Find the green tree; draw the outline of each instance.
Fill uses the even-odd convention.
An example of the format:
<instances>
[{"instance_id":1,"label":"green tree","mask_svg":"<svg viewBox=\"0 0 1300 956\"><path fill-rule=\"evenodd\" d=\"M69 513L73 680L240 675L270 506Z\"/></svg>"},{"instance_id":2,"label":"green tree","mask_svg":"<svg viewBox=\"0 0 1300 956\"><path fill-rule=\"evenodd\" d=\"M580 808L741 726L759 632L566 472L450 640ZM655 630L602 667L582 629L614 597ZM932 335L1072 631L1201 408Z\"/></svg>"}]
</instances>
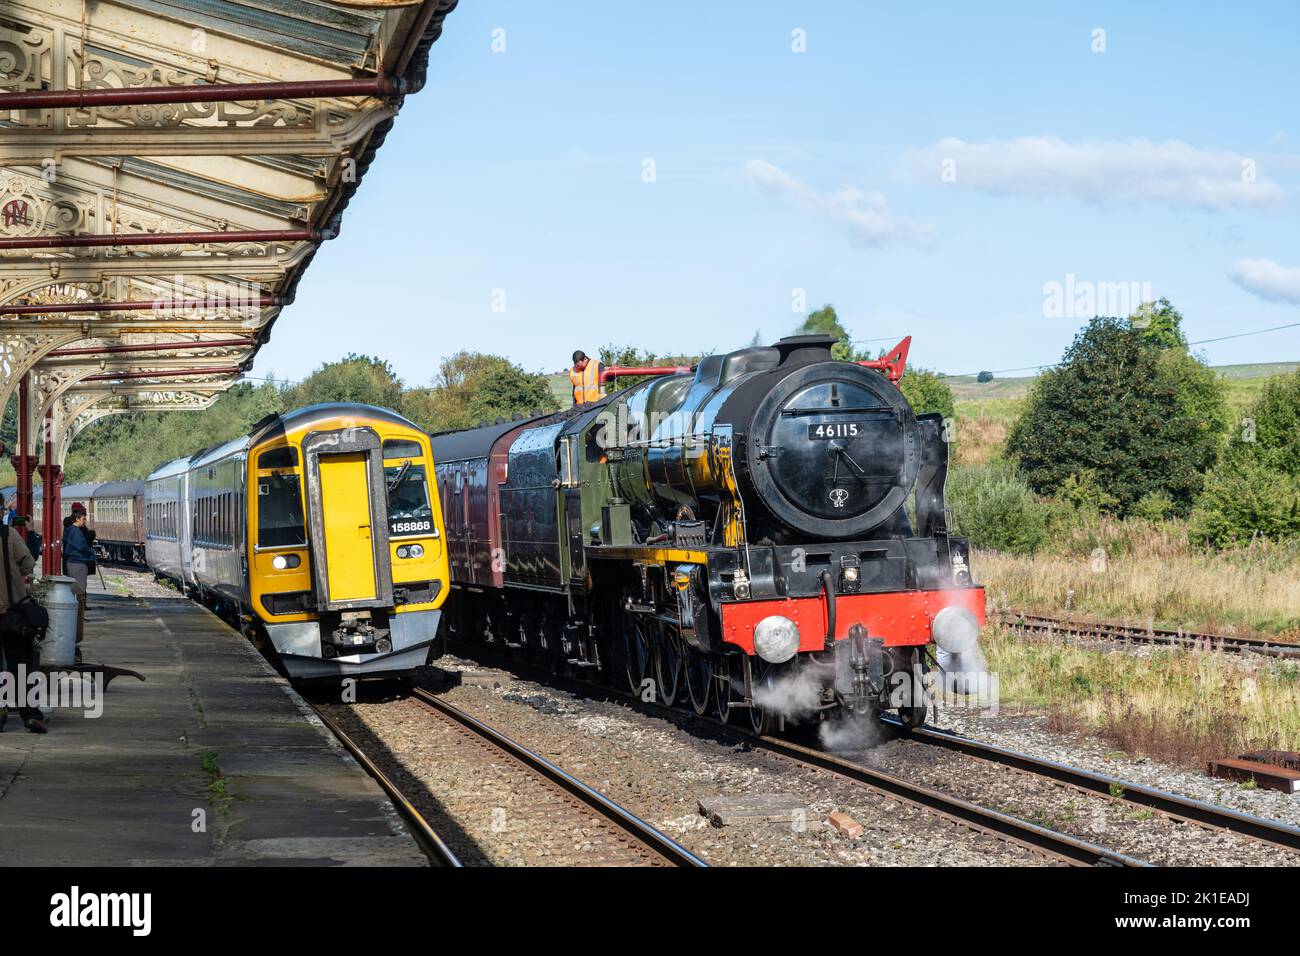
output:
<instances>
[{"instance_id":1,"label":"green tree","mask_svg":"<svg viewBox=\"0 0 1300 956\"><path fill-rule=\"evenodd\" d=\"M516 365L506 365L487 369L477 381L475 390L468 403L467 409L470 417L475 423L485 423L503 419L509 420L531 414L555 410L556 402L544 376L527 373Z\"/></svg>"},{"instance_id":2,"label":"green tree","mask_svg":"<svg viewBox=\"0 0 1300 956\"><path fill-rule=\"evenodd\" d=\"M1166 350L1126 319L1094 317L1066 350L1061 365L1041 375L1032 388L1025 409L1008 438L1008 450L1017 460L1031 487L1039 493L1056 493L1071 480L1075 487L1087 475L1119 513L1128 513L1141 498L1155 491L1165 494L1178 510L1185 513L1202 487L1204 470L1214 461L1219 437L1188 407L1187 396L1205 387L1205 382L1194 375L1195 389L1170 371L1170 366L1189 371L1181 360L1161 360Z\"/></svg>"},{"instance_id":3,"label":"green tree","mask_svg":"<svg viewBox=\"0 0 1300 956\"><path fill-rule=\"evenodd\" d=\"M908 366L899 382L899 387L916 414L938 413L946 419L955 419L955 403L952 391L945 381L935 372L924 368Z\"/></svg>"},{"instance_id":4,"label":"green tree","mask_svg":"<svg viewBox=\"0 0 1300 956\"><path fill-rule=\"evenodd\" d=\"M665 366L695 366L699 361L702 355L663 355L639 349L634 346L618 346L608 343L599 350L600 362L606 366L617 366L631 368ZM620 376L609 383L609 390L622 390L646 381L651 376Z\"/></svg>"},{"instance_id":5,"label":"green tree","mask_svg":"<svg viewBox=\"0 0 1300 956\"><path fill-rule=\"evenodd\" d=\"M527 372L500 356L475 352L461 351L442 361L438 374L431 388L410 390L404 395L402 409L407 416L428 430L436 432L468 428L500 419L524 417L536 411L545 412L556 410L559 406L543 375Z\"/></svg>"},{"instance_id":6,"label":"green tree","mask_svg":"<svg viewBox=\"0 0 1300 956\"><path fill-rule=\"evenodd\" d=\"M1300 537L1300 372L1270 380L1249 409L1229 441L1221 459L1207 478L1206 487L1192 515L1192 535L1194 540L1220 546L1245 543L1257 535L1274 539Z\"/></svg>"},{"instance_id":7,"label":"green tree","mask_svg":"<svg viewBox=\"0 0 1300 956\"><path fill-rule=\"evenodd\" d=\"M353 402L393 409L397 409L401 404L403 385L387 361L375 357L350 353L340 361L326 363L318 368L302 382L289 388L285 396L286 407L291 408L330 402Z\"/></svg>"},{"instance_id":8,"label":"green tree","mask_svg":"<svg viewBox=\"0 0 1300 956\"><path fill-rule=\"evenodd\" d=\"M1181 349L1186 351L1188 344L1181 327L1183 316L1165 297L1155 302L1146 302L1139 306L1129 318L1129 323L1141 333L1143 339L1160 348L1167 349Z\"/></svg>"},{"instance_id":9,"label":"green tree","mask_svg":"<svg viewBox=\"0 0 1300 956\"><path fill-rule=\"evenodd\" d=\"M850 334L841 323L834 307L826 303L823 307L809 314L802 324L796 330L798 334L823 334L832 336L837 340L832 347L832 357L839 360L854 361L861 357L853 347Z\"/></svg>"},{"instance_id":10,"label":"green tree","mask_svg":"<svg viewBox=\"0 0 1300 956\"><path fill-rule=\"evenodd\" d=\"M144 478L160 464L231 440L249 432L254 424L267 415L284 410L282 391L272 383L258 385L242 381L221 395L209 409L195 412L152 412L109 416L89 426L75 440L64 466L67 482L82 482Z\"/></svg>"}]
</instances>

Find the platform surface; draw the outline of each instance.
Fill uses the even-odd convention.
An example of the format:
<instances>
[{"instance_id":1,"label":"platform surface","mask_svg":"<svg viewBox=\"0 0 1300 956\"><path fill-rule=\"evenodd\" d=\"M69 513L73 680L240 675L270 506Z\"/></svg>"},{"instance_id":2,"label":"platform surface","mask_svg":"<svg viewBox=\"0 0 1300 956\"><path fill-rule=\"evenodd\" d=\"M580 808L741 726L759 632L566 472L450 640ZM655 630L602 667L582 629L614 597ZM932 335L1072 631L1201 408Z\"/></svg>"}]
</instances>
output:
<instances>
[{"instance_id":1,"label":"platform surface","mask_svg":"<svg viewBox=\"0 0 1300 956\"><path fill-rule=\"evenodd\" d=\"M201 607L179 597L130 597L104 593L95 582L86 623L84 659L134 669L148 679L115 678L104 694L99 718L66 707L48 712L48 735L30 734L13 711L0 738L0 865L424 865L426 861L389 800L246 639Z\"/></svg>"}]
</instances>

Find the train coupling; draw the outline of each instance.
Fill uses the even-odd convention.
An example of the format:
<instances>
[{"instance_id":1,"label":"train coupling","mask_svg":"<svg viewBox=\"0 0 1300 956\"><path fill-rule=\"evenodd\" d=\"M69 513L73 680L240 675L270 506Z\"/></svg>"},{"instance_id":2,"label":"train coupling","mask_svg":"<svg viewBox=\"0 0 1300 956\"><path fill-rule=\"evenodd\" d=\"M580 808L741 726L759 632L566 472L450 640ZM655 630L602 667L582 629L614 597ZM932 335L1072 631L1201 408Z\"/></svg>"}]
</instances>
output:
<instances>
[{"instance_id":1,"label":"train coupling","mask_svg":"<svg viewBox=\"0 0 1300 956\"><path fill-rule=\"evenodd\" d=\"M345 612L340 617L338 625L331 630L322 634L322 656L328 658L368 652L382 654L391 653L392 647L388 628L376 626L367 613Z\"/></svg>"}]
</instances>

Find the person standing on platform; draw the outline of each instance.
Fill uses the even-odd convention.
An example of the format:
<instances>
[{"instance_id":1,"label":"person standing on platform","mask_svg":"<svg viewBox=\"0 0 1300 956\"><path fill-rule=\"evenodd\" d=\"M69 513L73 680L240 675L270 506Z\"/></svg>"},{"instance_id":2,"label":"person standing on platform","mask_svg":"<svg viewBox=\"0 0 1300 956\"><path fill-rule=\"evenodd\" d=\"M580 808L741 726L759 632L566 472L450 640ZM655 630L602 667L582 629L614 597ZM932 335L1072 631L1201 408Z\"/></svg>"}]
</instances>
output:
<instances>
[{"instance_id":1,"label":"person standing on platform","mask_svg":"<svg viewBox=\"0 0 1300 956\"><path fill-rule=\"evenodd\" d=\"M601 398L601 374L605 367L598 361L592 361L582 350L576 350L572 356L573 364L570 370L570 378L572 386L573 401L575 406L597 401Z\"/></svg>"},{"instance_id":2,"label":"person standing on platform","mask_svg":"<svg viewBox=\"0 0 1300 956\"><path fill-rule=\"evenodd\" d=\"M72 522L65 527L62 543L62 553L67 573L74 581L73 588L78 598L78 609L76 639L77 648L76 661L81 662L81 645L84 635L84 622L87 594L87 583L89 575L95 571L95 558L91 539L88 535L86 527L87 511L80 502L74 502L71 511Z\"/></svg>"},{"instance_id":3,"label":"person standing on platform","mask_svg":"<svg viewBox=\"0 0 1300 956\"><path fill-rule=\"evenodd\" d=\"M12 521L12 526L16 528L20 535L24 535L24 540L29 552L35 560L39 560L43 552L43 539L31 524L30 516L19 515Z\"/></svg>"},{"instance_id":4,"label":"person standing on platform","mask_svg":"<svg viewBox=\"0 0 1300 956\"><path fill-rule=\"evenodd\" d=\"M24 541L21 531L5 525L0 530L4 538L0 551L0 575L4 580L0 585L0 618L4 618L9 609L26 598L35 562ZM19 679L18 666L30 667L34 661L34 645L31 633L23 627L12 633L6 627L0 627L0 641L3 647L4 665L3 673L9 675L9 683L20 694L25 694L27 689ZM42 713L37 707L20 707L20 715L29 732L42 734L47 732ZM0 702L0 732L4 729L8 716L7 706Z\"/></svg>"}]
</instances>

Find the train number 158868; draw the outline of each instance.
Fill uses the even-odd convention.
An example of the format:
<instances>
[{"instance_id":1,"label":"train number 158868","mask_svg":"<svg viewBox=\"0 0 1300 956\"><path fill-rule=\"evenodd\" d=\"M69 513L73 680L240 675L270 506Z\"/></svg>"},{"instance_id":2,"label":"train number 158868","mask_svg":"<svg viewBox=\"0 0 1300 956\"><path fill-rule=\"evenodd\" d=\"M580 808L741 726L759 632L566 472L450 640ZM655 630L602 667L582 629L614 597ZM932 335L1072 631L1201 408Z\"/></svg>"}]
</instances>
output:
<instances>
[{"instance_id":1,"label":"train number 158868","mask_svg":"<svg viewBox=\"0 0 1300 956\"><path fill-rule=\"evenodd\" d=\"M391 522L390 526L390 535L394 535L427 533L432 531L432 522L427 519L422 520L402 521Z\"/></svg>"}]
</instances>

